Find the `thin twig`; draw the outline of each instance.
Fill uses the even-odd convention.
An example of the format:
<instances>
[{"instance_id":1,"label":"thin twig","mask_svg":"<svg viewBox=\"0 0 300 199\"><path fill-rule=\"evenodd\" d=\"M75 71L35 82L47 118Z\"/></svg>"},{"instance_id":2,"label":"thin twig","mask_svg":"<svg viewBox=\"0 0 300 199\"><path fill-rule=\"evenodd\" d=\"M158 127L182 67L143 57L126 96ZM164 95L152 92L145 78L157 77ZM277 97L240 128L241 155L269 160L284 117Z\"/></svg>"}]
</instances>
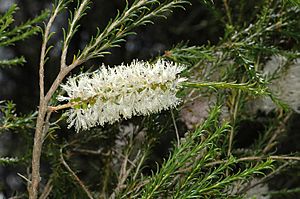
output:
<instances>
[{"instance_id":1,"label":"thin twig","mask_svg":"<svg viewBox=\"0 0 300 199\"><path fill-rule=\"evenodd\" d=\"M277 128L273 134L273 135L263 150L264 155L265 154L271 150L275 145L276 143L273 142L281 135L281 134L285 132L285 128L286 124L290 117L291 117L292 113L289 113L284 119L281 123L279 127Z\"/></svg>"},{"instance_id":2,"label":"thin twig","mask_svg":"<svg viewBox=\"0 0 300 199\"><path fill-rule=\"evenodd\" d=\"M66 58L67 58L68 48L73 35L75 35L74 34L78 20L81 18L82 14L84 11L89 2L89 0L84 0L76 11L73 18L72 22L70 24L68 32L65 38L65 40L63 44L62 52L61 57L61 69L67 67Z\"/></svg>"},{"instance_id":3,"label":"thin twig","mask_svg":"<svg viewBox=\"0 0 300 199\"><path fill-rule=\"evenodd\" d=\"M103 155L107 156L110 154L103 153L103 149L94 150L84 149L73 149L72 152L80 153L80 154L95 155Z\"/></svg>"},{"instance_id":4,"label":"thin twig","mask_svg":"<svg viewBox=\"0 0 300 199\"><path fill-rule=\"evenodd\" d=\"M31 181L23 175L19 173L16 174L21 177L23 179L28 183L29 183L30 185Z\"/></svg>"},{"instance_id":5,"label":"thin twig","mask_svg":"<svg viewBox=\"0 0 300 199\"><path fill-rule=\"evenodd\" d=\"M110 150L109 149L107 153L108 155L104 160L104 166L105 164L103 171L104 174L101 180L102 181L102 185L99 199L106 199L107 197L107 191L110 180L111 172L111 165L112 155L112 151Z\"/></svg>"},{"instance_id":6,"label":"thin twig","mask_svg":"<svg viewBox=\"0 0 300 199\"><path fill-rule=\"evenodd\" d=\"M141 181L139 184L132 189L127 192L126 191L126 195L130 195L131 193L139 191L139 190L147 184L149 183L149 179L144 179L146 180Z\"/></svg>"},{"instance_id":7,"label":"thin twig","mask_svg":"<svg viewBox=\"0 0 300 199\"><path fill-rule=\"evenodd\" d=\"M40 199L47 199L49 195L53 188L52 181L52 179L49 179L42 193L39 198Z\"/></svg>"},{"instance_id":8,"label":"thin twig","mask_svg":"<svg viewBox=\"0 0 300 199\"><path fill-rule=\"evenodd\" d=\"M297 194L297 197L300 192L300 188L298 187L294 188L292 188L288 189L284 188L280 190L273 191L269 191L267 194L270 196L273 196L274 194L275 197L279 195L283 195L283 194L288 196L293 194L295 197Z\"/></svg>"},{"instance_id":9,"label":"thin twig","mask_svg":"<svg viewBox=\"0 0 300 199\"><path fill-rule=\"evenodd\" d=\"M50 121L51 113L53 112L48 111L47 112L44 124L43 133L43 137L42 135L43 139L45 138L50 127Z\"/></svg>"},{"instance_id":10,"label":"thin twig","mask_svg":"<svg viewBox=\"0 0 300 199\"><path fill-rule=\"evenodd\" d=\"M137 166L136 171L135 169L135 174L134 174L132 179L135 180L137 176L144 161L146 157L146 153L143 153L142 157L140 158L139 163Z\"/></svg>"},{"instance_id":11,"label":"thin twig","mask_svg":"<svg viewBox=\"0 0 300 199\"><path fill-rule=\"evenodd\" d=\"M117 196L116 195L120 193L122 189L123 189L126 187L125 182L129 175L131 171L136 165L137 161L141 159L140 156L141 151L139 150L137 154L136 155L135 159L132 161L130 161L129 156L130 152L129 152L125 155L123 155L124 157L123 163L122 163L118 180L118 183L114 191L110 196L110 197L108 198L113 199ZM127 162L129 162L131 164L129 168L127 170Z\"/></svg>"},{"instance_id":12,"label":"thin twig","mask_svg":"<svg viewBox=\"0 0 300 199\"><path fill-rule=\"evenodd\" d=\"M291 160L300 161L300 157L294 156L264 156L266 157L260 156L248 156L250 157L246 157L240 158L234 161L235 162L250 161L254 160L258 160L258 161L267 159L276 160ZM226 163L230 160L218 160L220 161L216 161L208 163L204 166L207 167L214 166L220 164Z\"/></svg>"},{"instance_id":13,"label":"thin twig","mask_svg":"<svg viewBox=\"0 0 300 199\"><path fill-rule=\"evenodd\" d=\"M93 197L89 190L88 189L75 173L66 162L63 157L62 149L61 148L60 158L62 163L65 167L70 173L72 176L77 182L85 192L90 199L93 199Z\"/></svg>"},{"instance_id":14,"label":"thin twig","mask_svg":"<svg viewBox=\"0 0 300 199\"><path fill-rule=\"evenodd\" d=\"M269 179L273 176L280 172L282 169L291 164L289 163L291 162L285 162L284 164L279 167L275 170L270 173L264 177L258 180L256 183L252 184L249 185L239 191L238 190L238 194L244 193L258 185L263 183Z\"/></svg>"},{"instance_id":15,"label":"thin twig","mask_svg":"<svg viewBox=\"0 0 300 199\"><path fill-rule=\"evenodd\" d=\"M234 129L235 123L237 116L239 106L239 102L241 95L241 90L239 90L237 96L234 96L232 104L234 104L234 106L232 116L233 114L232 119L233 126L230 131L228 149L227 153L227 157L229 157L231 154L232 146L234 135Z\"/></svg>"},{"instance_id":16,"label":"thin twig","mask_svg":"<svg viewBox=\"0 0 300 199\"><path fill-rule=\"evenodd\" d=\"M90 102L90 100L94 99L99 96L97 95L95 95L86 99L82 99L78 102L68 102L68 103L56 106L48 106L48 111L53 112L57 112L57 111L69 108L72 108L76 106L81 105L86 102ZM62 69L65 70L67 69Z\"/></svg>"},{"instance_id":17,"label":"thin twig","mask_svg":"<svg viewBox=\"0 0 300 199\"><path fill-rule=\"evenodd\" d=\"M57 112L57 111L73 107L76 105L81 104L78 102L70 102L62 105L54 106L48 106L48 110L51 112Z\"/></svg>"},{"instance_id":18,"label":"thin twig","mask_svg":"<svg viewBox=\"0 0 300 199\"><path fill-rule=\"evenodd\" d=\"M234 106L232 112L232 126L230 130L229 140L228 145L227 157L230 157L232 152L232 147L233 143L235 126L238 110L239 106L239 102L241 95L241 90L236 91L238 92L237 96L235 95L232 100L233 100L232 105ZM229 174L229 169L227 169L226 172L226 176L230 175ZM244 80L244 77L243 78Z\"/></svg>"},{"instance_id":19,"label":"thin twig","mask_svg":"<svg viewBox=\"0 0 300 199\"><path fill-rule=\"evenodd\" d=\"M131 161L128 157L129 156L126 156L120 153L116 150L113 150L116 154L120 156L125 160L127 159L128 162L135 167L136 166L134 162Z\"/></svg>"},{"instance_id":20,"label":"thin twig","mask_svg":"<svg viewBox=\"0 0 300 199\"><path fill-rule=\"evenodd\" d=\"M10 197L7 199L21 199L25 198L25 194L22 194L22 195Z\"/></svg>"},{"instance_id":21,"label":"thin twig","mask_svg":"<svg viewBox=\"0 0 300 199\"><path fill-rule=\"evenodd\" d=\"M132 12L136 9L140 7L148 1L146 0L139 0L135 5L135 3L127 10L122 14L118 20L114 21L107 26L99 36L95 38L95 41L91 44L85 47L82 52L79 58L80 59L87 59L92 58L91 55L92 53L90 52L95 51L95 49L103 40L103 39L107 37L112 30L117 28L118 26L124 22L124 18L125 20L129 15ZM104 44L103 46L96 50L96 54L107 48L109 46Z\"/></svg>"},{"instance_id":22,"label":"thin twig","mask_svg":"<svg viewBox=\"0 0 300 199\"><path fill-rule=\"evenodd\" d=\"M118 183L115 189L114 188L114 192L110 197L110 198L114 198L116 194L120 192L120 190L122 190L124 186L124 183L127 178L129 174L129 171L127 169L127 164L129 157L128 159L128 154L126 154L121 166L120 171L120 173L118 179Z\"/></svg>"},{"instance_id":23,"label":"thin twig","mask_svg":"<svg viewBox=\"0 0 300 199\"><path fill-rule=\"evenodd\" d=\"M231 12L230 11L228 3L228 0L223 0L223 3L225 8L226 14L230 25L231 24L232 24Z\"/></svg>"},{"instance_id":24,"label":"thin twig","mask_svg":"<svg viewBox=\"0 0 300 199\"><path fill-rule=\"evenodd\" d=\"M173 123L175 130L177 141L177 145L179 148L180 142L180 138L177 126L173 111L171 109L171 114Z\"/></svg>"}]
</instances>

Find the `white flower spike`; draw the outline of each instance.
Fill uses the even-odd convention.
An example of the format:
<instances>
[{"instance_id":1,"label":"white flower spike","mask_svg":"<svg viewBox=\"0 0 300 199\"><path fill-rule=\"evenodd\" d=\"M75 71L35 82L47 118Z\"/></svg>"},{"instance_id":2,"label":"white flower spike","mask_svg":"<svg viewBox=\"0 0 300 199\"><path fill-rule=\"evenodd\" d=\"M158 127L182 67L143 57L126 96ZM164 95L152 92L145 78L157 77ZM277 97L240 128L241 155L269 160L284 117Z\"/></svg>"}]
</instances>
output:
<instances>
[{"instance_id":1,"label":"white flower spike","mask_svg":"<svg viewBox=\"0 0 300 199\"><path fill-rule=\"evenodd\" d=\"M74 104L73 108L67 111L69 127L75 126L77 132L82 129L86 130L97 125L104 125L106 122L111 124L123 118L128 119L135 115L147 115L174 107L179 104L180 100L176 95L179 88L179 83L187 79L178 77L179 73L183 71L185 67L172 62L162 60L158 60L154 65L148 62L138 61L134 61L129 65L122 65L111 68L103 66L97 71L91 74L83 74L77 77L69 78L66 84L62 85L62 89L66 91L67 96L59 96L58 101L67 101Z\"/></svg>"}]
</instances>

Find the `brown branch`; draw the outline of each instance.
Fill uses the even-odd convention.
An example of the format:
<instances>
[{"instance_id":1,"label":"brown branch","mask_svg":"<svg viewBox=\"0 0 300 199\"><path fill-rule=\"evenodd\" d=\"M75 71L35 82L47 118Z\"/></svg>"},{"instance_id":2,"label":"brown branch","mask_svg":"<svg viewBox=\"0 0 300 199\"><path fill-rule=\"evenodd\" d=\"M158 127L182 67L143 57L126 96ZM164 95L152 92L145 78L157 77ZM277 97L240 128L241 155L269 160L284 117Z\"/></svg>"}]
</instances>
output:
<instances>
[{"instance_id":1,"label":"brown branch","mask_svg":"<svg viewBox=\"0 0 300 199\"><path fill-rule=\"evenodd\" d=\"M47 199L49 195L53 188L53 185L51 184L52 182L51 178L50 181L49 179L42 193L39 198L40 199Z\"/></svg>"},{"instance_id":2,"label":"brown branch","mask_svg":"<svg viewBox=\"0 0 300 199\"><path fill-rule=\"evenodd\" d=\"M66 162L63 157L62 148L61 151L60 158L62 163L65 167L70 173L72 176L77 182L85 192L89 198L89 199L93 199L93 197L91 193L88 189L75 173Z\"/></svg>"},{"instance_id":3,"label":"brown branch","mask_svg":"<svg viewBox=\"0 0 300 199\"><path fill-rule=\"evenodd\" d=\"M70 151L82 154L93 155L100 155L107 156L110 154L105 154L103 151L103 149L96 150L82 149L74 149Z\"/></svg>"},{"instance_id":4,"label":"brown branch","mask_svg":"<svg viewBox=\"0 0 300 199\"><path fill-rule=\"evenodd\" d=\"M120 169L120 173L118 179L118 183L114 191L114 194L118 193L123 189L125 180L126 180L129 174L129 170L127 170L127 164L129 159L128 154L126 154L123 161Z\"/></svg>"},{"instance_id":5,"label":"brown branch","mask_svg":"<svg viewBox=\"0 0 300 199\"><path fill-rule=\"evenodd\" d=\"M40 159L42 148L43 139L44 133L49 127L48 121L50 118L51 112L50 110L49 116L45 121L45 117L48 111L48 103L62 81L70 71L76 67L84 62L83 60L75 60L72 64L67 67L61 67L61 70L52 84L46 95L44 93L44 70L45 60L47 48L47 43L49 38L50 32L51 27L55 19L61 8L62 4L60 3L55 9L46 26L43 41L41 53L40 67L39 71L40 81L39 80L40 88L40 99L39 108L36 126L32 156L32 178L31 183L28 187L29 199L37 199L38 195L38 188L40 180Z\"/></svg>"},{"instance_id":6,"label":"brown branch","mask_svg":"<svg viewBox=\"0 0 300 199\"><path fill-rule=\"evenodd\" d=\"M44 139L50 127L50 119L52 112L47 111L46 116L44 123L43 132L43 137L42 135L43 139Z\"/></svg>"},{"instance_id":7,"label":"brown branch","mask_svg":"<svg viewBox=\"0 0 300 199\"><path fill-rule=\"evenodd\" d=\"M238 94L233 96L232 102L232 106L235 106L230 110L231 112L231 116L232 126L230 130L229 138L228 143L227 157L230 157L232 153L232 149L235 130L236 120L238 112L240 99L241 97L241 90L238 90ZM229 170L227 168L226 172L226 176L230 175L229 174ZM244 76L243 79L244 81Z\"/></svg>"},{"instance_id":8,"label":"brown branch","mask_svg":"<svg viewBox=\"0 0 300 199\"><path fill-rule=\"evenodd\" d=\"M10 197L7 199L21 199L25 198L25 194L22 194L22 195Z\"/></svg>"},{"instance_id":9,"label":"brown branch","mask_svg":"<svg viewBox=\"0 0 300 199\"><path fill-rule=\"evenodd\" d=\"M129 189L127 193L126 191L126 194L127 196L134 192L137 192L138 191L147 184L149 183L149 179L146 179L144 180L138 184L130 190ZM129 198L131 197L126 197ZM124 196L123 194L122 196Z\"/></svg>"},{"instance_id":10,"label":"brown branch","mask_svg":"<svg viewBox=\"0 0 300 199\"><path fill-rule=\"evenodd\" d=\"M33 150L32 155L32 166L31 183L28 190L30 199L36 199L38 195L38 187L40 180L40 171L39 173L40 167L40 158L42 149L43 135L44 118L46 113L46 111L44 103L40 107L38 116L37 121L35 133Z\"/></svg>"},{"instance_id":11,"label":"brown branch","mask_svg":"<svg viewBox=\"0 0 300 199\"><path fill-rule=\"evenodd\" d=\"M231 110L233 127L231 128L229 137L229 141L227 154L228 158L231 154L232 146L234 135L234 128L236 121L237 116L239 107L239 101L241 97L241 90L238 90L238 92L237 96L234 96L232 100L233 100L232 105L234 105L233 109Z\"/></svg>"},{"instance_id":12,"label":"brown branch","mask_svg":"<svg viewBox=\"0 0 300 199\"><path fill-rule=\"evenodd\" d=\"M57 89L63 80L66 76L68 74L76 67L80 65L86 61L87 60L80 60L78 59L73 62L73 63L66 67L62 68L61 69L59 73L56 78L52 84L45 97L45 100L50 101L50 100L54 93Z\"/></svg>"},{"instance_id":13,"label":"brown branch","mask_svg":"<svg viewBox=\"0 0 300 199\"><path fill-rule=\"evenodd\" d=\"M290 165L290 162L286 162L286 163L282 165L275 170L270 173L264 177L258 180L259 181L253 184L250 184L244 188L239 191L238 190L238 194L245 193L256 186L265 182L273 176L280 172L281 170Z\"/></svg>"},{"instance_id":14,"label":"brown branch","mask_svg":"<svg viewBox=\"0 0 300 199\"><path fill-rule=\"evenodd\" d=\"M108 198L113 199L126 187L125 182L133 168L137 167L136 166L137 161L141 159L140 153L141 153L140 149L136 155L135 159L132 162L129 158L130 152L129 150L128 153L122 156L124 159L121 166L120 171L120 173L118 179L118 183L114 191L110 196L110 197ZM130 166L127 170L127 163L130 163Z\"/></svg>"},{"instance_id":15,"label":"brown branch","mask_svg":"<svg viewBox=\"0 0 300 199\"><path fill-rule=\"evenodd\" d=\"M275 140L283 133L285 132L285 130L286 124L290 117L291 117L292 113L289 113L283 120L280 125L275 131L273 134L273 135L263 150L264 155L265 154L271 150L276 144Z\"/></svg>"},{"instance_id":16,"label":"brown branch","mask_svg":"<svg viewBox=\"0 0 300 199\"><path fill-rule=\"evenodd\" d=\"M48 111L53 112L57 112L57 111L69 108L74 107L74 106L79 104L79 102L70 102L62 105L54 106L48 106Z\"/></svg>"},{"instance_id":17,"label":"brown branch","mask_svg":"<svg viewBox=\"0 0 300 199\"><path fill-rule=\"evenodd\" d=\"M125 160L129 162L131 165L135 167L136 166L135 163L128 158L129 155L123 155L123 154L118 152L117 150L113 150L114 152Z\"/></svg>"},{"instance_id":18,"label":"brown branch","mask_svg":"<svg viewBox=\"0 0 300 199\"><path fill-rule=\"evenodd\" d=\"M34 139L34 143L32 155L32 167L31 182L28 187L29 187L28 191L30 199L36 199L38 196L38 188L40 180L40 159L42 147L43 137L44 119L46 115L47 109L48 100L45 100L44 87L44 71L45 59L47 51L47 43L49 38L50 32L50 30L54 21L56 17L59 12L60 6L57 6L49 20L49 21L46 26L43 38L42 48L41 51L39 71L39 77L40 95L39 108L37 120L35 134Z\"/></svg>"}]
</instances>

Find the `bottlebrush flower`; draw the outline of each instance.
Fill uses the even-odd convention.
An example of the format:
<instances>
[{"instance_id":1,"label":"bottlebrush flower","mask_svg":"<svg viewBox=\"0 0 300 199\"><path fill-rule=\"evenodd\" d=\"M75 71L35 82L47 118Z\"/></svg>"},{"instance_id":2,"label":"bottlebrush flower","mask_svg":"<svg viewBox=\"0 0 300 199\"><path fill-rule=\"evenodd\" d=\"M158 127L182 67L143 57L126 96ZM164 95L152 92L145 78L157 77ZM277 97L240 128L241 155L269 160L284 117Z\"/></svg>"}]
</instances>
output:
<instances>
[{"instance_id":1,"label":"bottlebrush flower","mask_svg":"<svg viewBox=\"0 0 300 199\"><path fill-rule=\"evenodd\" d=\"M147 115L171 108L175 107L181 101L176 95L179 88L179 83L186 80L183 78L179 78L178 74L185 69L184 67L175 63L162 60L158 60L154 65L148 62L138 61L134 61L129 65L122 65L111 68L103 66L97 71L91 74L85 74L75 77L69 78L66 84L62 85L62 89L66 92L67 96L58 96L58 101L67 101L73 105L71 109L67 111L69 127L75 126L76 130L86 130L97 125L104 125L106 122L111 124L123 118L128 119L135 115Z\"/></svg>"}]
</instances>

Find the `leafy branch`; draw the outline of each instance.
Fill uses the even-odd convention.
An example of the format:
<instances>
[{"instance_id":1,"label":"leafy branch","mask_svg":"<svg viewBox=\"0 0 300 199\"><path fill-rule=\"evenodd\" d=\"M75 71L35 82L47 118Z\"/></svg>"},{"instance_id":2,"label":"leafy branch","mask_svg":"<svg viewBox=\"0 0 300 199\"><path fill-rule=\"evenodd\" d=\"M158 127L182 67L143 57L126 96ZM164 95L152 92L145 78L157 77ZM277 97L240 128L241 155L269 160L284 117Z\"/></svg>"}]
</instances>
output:
<instances>
[{"instance_id":1,"label":"leafy branch","mask_svg":"<svg viewBox=\"0 0 300 199\"><path fill-rule=\"evenodd\" d=\"M98 30L98 33L91 40L83 50L82 53L78 53L71 64L66 64L66 59L68 52L68 47L72 39L78 28L78 23L81 17L84 16L89 5L90 1L88 0L77 0L78 4L69 21L69 26L67 31L64 30L64 34L63 49L62 48L60 71L47 93L44 92L44 69L47 58L47 54L51 48L47 48L47 44L52 35L51 28L55 19L60 12L65 9L69 1L59 0L54 7L44 31L43 36L43 40L40 61L39 73L40 99L34 142L32 157L32 174L31 181L29 185L29 197L32 199L36 199L38 195L38 188L40 176L40 160L44 136L45 136L49 128L49 121L52 111L49 112L48 105L53 95L62 81L73 69L91 59L107 54L106 50L113 47L117 47L120 42L124 41L124 37L131 33L132 29L138 26L143 25L148 23L150 18L157 16L164 16L162 14L187 2L183 0L166 1L163 3L159 4L156 10L151 6L158 4L158 1L136 0L131 5L127 4L122 14L118 14L115 19L110 21L107 27L102 31ZM133 23L138 17L140 19L137 23ZM153 10L155 12L150 14Z\"/></svg>"},{"instance_id":2,"label":"leafy branch","mask_svg":"<svg viewBox=\"0 0 300 199\"><path fill-rule=\"evenodd\" d=\"M24 23L19 25L12 28L11 27L14 21L14 15L18 8L16 4L14 4L1 16L0 17L0 47L14 45L14 43L27 38L38 33L40 29L39 28L36 24L42 21L48 16L49 12L44 10L41 14L34 18ZM0 67L4 67L20 65L24 64L26 61L24 57L21 57L17 58L3 60L0 60Z\"/></svg>"},{"instance_id":3,"label":"leafy branch","mask_svg":"<svg viewBox=\"0 0 300 199\"><path fill-rule=\"evenodd\" d=\"M198 83L194 82L185 82L187 83L182 83L182 86L192 88L203 88L222 89L237 89L242 91L249 92L255 95L264 95L271 94L267 91L267 87L257 86L256 87L257 83L239 83L231 82L233 83L223 82L202 82Z\"/></svg>"},{"instance_id":4,"label":"leafy branch","mask_svg":"<svg viewBox=\"0 0 300 199\"><path fill-rule=\"evenodd\" d=\"M267 170L271 168L271 161L259 163L252 167L247 167L246 169L238 171L232 171L233 173L227 176L224 175L224 171L237 163L237 161L232 157L218 166L214 165L211 169L206 167L212 160L217 159L221 152L220 145L221 138L232 128L226 123L219 126L217 119L220 113L220 107L216 107L212 109L208 119L198 128L193 132L192 132L180 142L179 146L174 148L172 154L163 164L157 173L154 174L150 177L142 180L146 185L136 188L135 192L129 194L123 193L121 194L122 198L157 198L161 196L167 197L171 196L175 198L201 198L226 196L222 191L234 181L247 179L254 174L262 174L262 171Z\"/></svg>"},{"instance_id":5,"label":"leafy branch","mask_svg":"<svg viewBox=\"0 0 300 199\"><path fill-rule=\"evenodd\" d=\"M5 157L6 158L0 157L0 165L7 165L19 163L21 161L17 158L13 158Z\"/></svg>"},{"instance_id":6,"label":"leafy branch","mask_svg":"<svg viewBox=\"0 0 300 199\"><path fill-rule=\"evenodd\" d=\"M14 22L13 15L18 8L16 4L13 4L6 13L2 16L0 16L0 23L1 27L0 32L0 46L5 46L12 45L16 42L22 40L23 40L35 34L40 30L39 27L38 27L34 25L42 21L48 16L49 12L47 11L42 12L40 15L20 25L15 27L12 29L9 28L12 23Z\"/></svg>"},{"instance_id":7,"label":"leafy branch","mask_svg":"<svg viewBox=\"0 0 300 199\"><path fill-rule=\"evenodd\" d=\"M36 113L26 115L22 116L18 116L16 113L15 103L14 105L11 101L3 102L5 101L0 101L0 134L3 132L11 130L14 130L18 128L21 129L31 128L32 130L34 127L34 121L36 118Z\"/></svg>"}]
</instances>

